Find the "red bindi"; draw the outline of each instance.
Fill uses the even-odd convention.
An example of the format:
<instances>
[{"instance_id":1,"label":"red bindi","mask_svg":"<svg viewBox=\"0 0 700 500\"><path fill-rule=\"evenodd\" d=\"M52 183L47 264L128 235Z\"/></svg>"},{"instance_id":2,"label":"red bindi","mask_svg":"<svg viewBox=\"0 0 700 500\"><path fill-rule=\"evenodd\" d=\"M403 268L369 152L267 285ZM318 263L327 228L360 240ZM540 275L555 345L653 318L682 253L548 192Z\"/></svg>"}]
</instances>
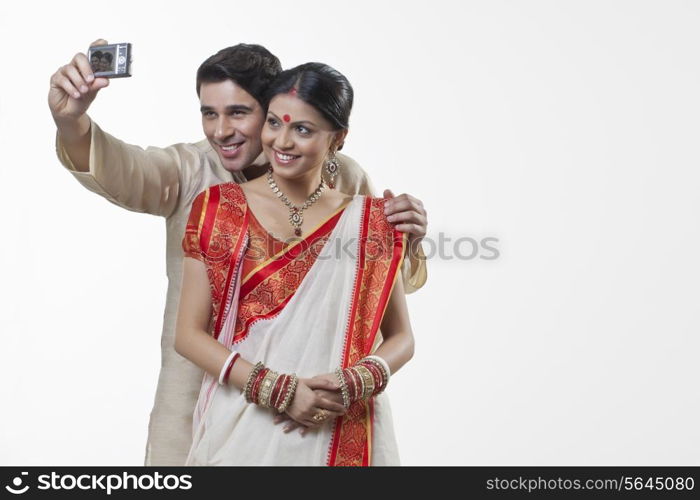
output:
<instances>
[{"instance_id":1,"label":"red bindi","mask_svg":"<svg viewBox=\"0 0 700 500\"><path fill-rule=\"evenodd\" d=\"M290 122L291 118L290 115L286 114L283 116L283 120L286 122Z\"/></svg>"},{"instance_id":2,"label":"red bindi","mask_svg":"<svg viewBox=\"0 0 700 500\"><path fill-rule=\"evenodd\" d=\"M297 89L294 87L290 89L289 94L294 96L297 95Z\"/></svg>"}]
</instances>

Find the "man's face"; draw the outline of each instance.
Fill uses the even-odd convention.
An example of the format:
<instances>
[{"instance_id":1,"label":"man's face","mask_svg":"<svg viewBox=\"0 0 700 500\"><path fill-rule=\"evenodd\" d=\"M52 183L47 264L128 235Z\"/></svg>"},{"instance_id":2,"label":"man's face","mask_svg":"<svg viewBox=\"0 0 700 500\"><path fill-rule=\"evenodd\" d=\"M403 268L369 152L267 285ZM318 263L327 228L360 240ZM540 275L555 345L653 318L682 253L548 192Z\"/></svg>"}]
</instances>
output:
<instances>
[{"instance_id":1,"label":"man's face","mask_svg":"<svg viewBox=\"0 0 700 500\"><path fill-rule=\"evenodd\" d=\"M217 153L225 169L229 171L240 171L252 164L262 151L260 136L264 120L263 110L255 98L230 79L221 82L211 83L202 83L200 87L200 101L203 131L208 140Z\"/></svg>"}]
</instances>

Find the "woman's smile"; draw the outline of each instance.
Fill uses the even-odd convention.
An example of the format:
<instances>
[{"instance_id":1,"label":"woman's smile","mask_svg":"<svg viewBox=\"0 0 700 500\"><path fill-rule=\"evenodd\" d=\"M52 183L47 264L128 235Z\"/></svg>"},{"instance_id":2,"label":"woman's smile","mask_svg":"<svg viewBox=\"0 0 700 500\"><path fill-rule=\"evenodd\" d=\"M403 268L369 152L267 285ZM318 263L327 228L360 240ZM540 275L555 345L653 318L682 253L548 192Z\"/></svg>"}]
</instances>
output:
<instances>
[{"instance_id":1,"label":"woman's smile","mask_svg":"<svg viewBox=\"0 0 700 500\"><path fill-rule=\"evenodd\" d=\"M301 155L294 155L283 153L275 149L273 149L276 162L278 164L281 166L287 166L293 163L293 162L301 157Z\"/></svg>"}]
</instances>

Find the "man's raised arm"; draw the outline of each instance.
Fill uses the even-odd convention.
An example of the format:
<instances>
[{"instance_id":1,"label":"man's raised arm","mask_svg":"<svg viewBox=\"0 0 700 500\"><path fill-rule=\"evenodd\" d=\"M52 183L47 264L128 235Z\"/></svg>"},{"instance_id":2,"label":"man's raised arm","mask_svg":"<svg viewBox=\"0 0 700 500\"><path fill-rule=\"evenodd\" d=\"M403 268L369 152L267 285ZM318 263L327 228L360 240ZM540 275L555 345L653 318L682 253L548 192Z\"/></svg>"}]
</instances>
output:
<instances>
[{"instance_id":1,"label":"man's raised arm","mask_svg":"<svg viewBox=\"0 0 700 500\"><path fill-rule=\"evenodd\" d=\"M49 107L57 127L56 148L59 160L85 187L119 206L133 211L168 216L175 210L180 192L181 165L201 166L202 154L187 145L173 146L165 149L155 148L144 149L123 142L102 131L87 115L88 109L100 90L110 84L108 79L95 77L86 55L78 52L67 65L61 67L51 77L48 99ZM90 46L107 44L106 40L98 40Z\"/></svg>"},{"instance_id":2,"label":"man's raised arm","mask_svg":"<svg viewBox=\"0 0 700 500\"><path fill-rule=\"evenodd\" d=\"M51 76L48 103L54 120L57 126L58 138L61 142L75 169L80 172L89 172L90 134L90 120L86 112L100 90L110 84L108 78L95 78L87 57L83 53L78 53L73 58L71 62L61 67ZM105 40L98 40L90 46L107 44Z\"/></svg>"}]
</instances>

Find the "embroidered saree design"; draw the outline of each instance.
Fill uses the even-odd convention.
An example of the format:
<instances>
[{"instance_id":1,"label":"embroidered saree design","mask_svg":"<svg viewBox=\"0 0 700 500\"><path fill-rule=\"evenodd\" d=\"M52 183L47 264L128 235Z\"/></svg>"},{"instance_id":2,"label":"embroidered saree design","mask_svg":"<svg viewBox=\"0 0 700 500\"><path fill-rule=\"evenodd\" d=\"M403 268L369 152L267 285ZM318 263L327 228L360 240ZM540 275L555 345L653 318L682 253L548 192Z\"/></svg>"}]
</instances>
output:
<instances>
[{"instance_id":1,"label":"embroidered saree design","mask_svg":"<svg viewBox=\"0 0 700 500\"><path fill-rule=\"evenodd\" d=\"M405 248L405 235L395 230L383 215L384 200L358 195L300 241L286 247L243 276L241 271L248 239L250 216L243 192L237 184L230 183L213 186L199 195L194 202L183 241L185 255L202 260L206 266L212 294L212 335L227 347L236 349L251 363L262 359L250 359L246 356L261 356L279 364L289 363L289 369L301 369L292 356L297 348L305 358L304 365L310 364L307 351L325 342L329 346L318 352L317 368L329 372L340 363L345 368L370 353L390 295L402 264ZM373 434L374 400L355 402L344 415L331 424L326 435L319 433L317 446L324 446L327 455L318 459L331 466L371 466ZM215 398L228 398L240 413L242 423L251 410L240 404L236 387L221 395L216 380L206 373L195 414L192 457L204 452L196 448L215 425L208 410ZM267 424L261 417L251 416L250 431L262 436ZM319 341L309 347L304 330L325 324L323 332L315 332ZM351 257L333 260L334 251L344 248L338 242L355 251ZM271 347L274 342L286 342L288 338L296 346L281 353ZM324 280L326 276L340 277L343 284ZM315 308L324 299L332 307ZM221 447L216 458L230 452ZM223 412L217 400L214 412ZM281 366L269 365L272 369L281 370ZM239 452L245 437L238 441ZM215 446L207 442L206 451Z\"/></svg>"},{"instance_id":2,"label":"embroidered saree design","mask_svg":"<svg viewBox=\"0 0 700 500\"><path fill-rule=\"evenodd\" d=\"M247 333L251 323L259 319L272 317L289 301L315 261L328 239L343 211L339 210L319 227L301 241L283 250L243 279L241 287L241 296L235 330L234 343L242 340Z\"/></svg>"}]
</instances>

